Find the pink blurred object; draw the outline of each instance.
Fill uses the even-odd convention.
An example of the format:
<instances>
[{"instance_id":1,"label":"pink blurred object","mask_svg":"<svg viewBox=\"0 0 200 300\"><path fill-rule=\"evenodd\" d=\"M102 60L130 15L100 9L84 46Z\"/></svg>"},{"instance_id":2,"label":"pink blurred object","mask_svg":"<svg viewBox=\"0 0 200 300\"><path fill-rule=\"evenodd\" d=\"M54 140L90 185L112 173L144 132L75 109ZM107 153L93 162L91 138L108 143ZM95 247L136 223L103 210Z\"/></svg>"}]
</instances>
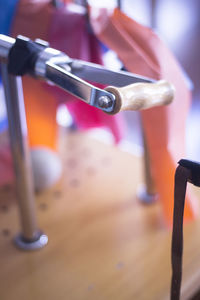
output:
<instances>
[{"instance_id":1,"label":"pink blurred object","mask_svg":"<svg viewBox=\"0 0 200 300\"><path fill-rule=\"evenodd\" d=\"M50 43L50 46L62 51L71 57L97 63L102 64L101 57L102 55L99 43L89 26L88 20L86 15L70 10L70 4L66 4L64 7L58 8L53 7L50 0L41 1L33 0L20 0L18 6L16 13L16 17L13 23L12 34L15 38L19 33L33 39L40 38L46 40ZM125 131L125 127L122 116L111 116L107 115L101 111L87 105L76 98L54 86L50 86L45 83L37 81L38 89L48 89L55 97L59 106L59 103L68 102L67 106L76 123L77 128L80 129L85 130L92 127L103 127L107 126L114 136L116 143L123 137ZM44 101L44 99L40 99L40 101Z\"/></svg>"},{"instance_id":2,"label":"pink blurred object","mask_svg":"<svg viewBox=\"0 0 200 300\"><path fill-rule=\"evenodd\" d=\"M92 32L87 20L86 16L78 13L74 13L68 10L66 5L66 9L58 9L54 11L49 29L48 38L51 46L64 52L71 57L99 64L102 64L102 55L99 42ZM125 130L125 125L121 115L113 116L108 115L101 111L84 103L59 89L56 89L56 96L60 102L67 101L67 107L75 122L78 129L84 130L97 127L107 127L114 137L116 144L123 138Z\"/></svg>"}]
</instances>

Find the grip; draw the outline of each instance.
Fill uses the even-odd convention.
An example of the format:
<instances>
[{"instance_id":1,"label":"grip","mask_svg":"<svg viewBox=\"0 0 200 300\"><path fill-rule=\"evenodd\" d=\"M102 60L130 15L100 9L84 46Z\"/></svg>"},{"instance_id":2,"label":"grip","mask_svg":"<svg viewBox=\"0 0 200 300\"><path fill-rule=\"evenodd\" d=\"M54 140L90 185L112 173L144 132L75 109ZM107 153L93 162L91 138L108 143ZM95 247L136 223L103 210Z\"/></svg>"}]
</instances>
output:
<instances>
[{"instance_id":1,"label":"grip","mask_svg":"<svg viewBox=\"0 0 200 300\"><path fill-rule=\"evenodd\" d=\"M172 102L174 95L175 90L174 86L165 80L161 80L154 83L137 83L133 84L120 88L112 86L108 86L105 90L115 95L116 99L116 104L114 110L112 114L122 111L129 110L138 110L147 109L155 106L159 106L166 105Z\"/></svg>"}]
</instances>

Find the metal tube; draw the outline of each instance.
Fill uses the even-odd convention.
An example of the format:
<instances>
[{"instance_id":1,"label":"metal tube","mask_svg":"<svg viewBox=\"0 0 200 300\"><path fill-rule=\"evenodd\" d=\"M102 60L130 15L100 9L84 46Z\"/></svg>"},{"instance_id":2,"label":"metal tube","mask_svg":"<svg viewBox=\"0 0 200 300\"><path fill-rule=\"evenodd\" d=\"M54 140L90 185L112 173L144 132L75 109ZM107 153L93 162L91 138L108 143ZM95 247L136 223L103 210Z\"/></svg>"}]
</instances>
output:
<instances>
[{"instance_id":1,"label":"metal tube","mask_svg":"<svg viewBox=\"0 0 200 300\"><path fill-rule=\"evenodd\" d=\"M0 34L0 60L6 62L9 54L9 52L11 48L15 42L15 39L11 37Z\"/></svg>"},{"instance_id":2,"label":"metal tube","mask_svg":"<svg viewBox=\"0 0 200 300\"><path fill-rule=\"evenodd\" d=\"M122 1L121 0L117 0L117 5L118 9L122 10Z\"/></svg>"},{"instance_id":3,"label":"metal tube","mask_svg":"<svg viewBox=\"0 0 200 300\"><path fill-rule=\"evenodd\" d=\"M143 187L138 191L138 198L139 198L141 202L148 204L155 202L156 198L157 200L157 195L154 181L153 181L151 169L149 152L144 130L142 120L141 121L142 135L144 151L143 162L143 166L144 182L145 182Z\"/></svg>"},{"instance_id":4,"label":"metal tube","mask_svg":"<svg viewBox=\"0 0 200 300\"><path fill-rule=\"evenodd\" d=\"M151 172L150 161L149 153L147 145L146 138L144 132L144 128L143 131L143 137L144 155L144 164L143 166L144 170L144 174L146 187L146 191L148 195L154 195L156 194L155 189L155 187Z\"/></svg>"},{"instance_id":5,"label":"metal tube","mask_svg":"<svg viewBox=\"0 0 200 300\"><path fill-rule=\"evenodd\" d=\"M16 77L8 73L7 68L7 64L2 63L2 78L4 87L9 127L10 141L13 160L16 177L17 198L19 203L20 217L21 217L22 233L23 238L26 240L32 241L38 238L38 233L36 217L35 204L32 175L31 170L28 146L27 143L27 131L26 120L23 97L23 93L22 86L21 77Z\"/></svg>"},{"instance_id":6,"label":"metal tube","mask_svg":"<svg viewBox=\"0 0 200 300\"><path fill-rule=\"evenodd\" d=\"M9 127L10 142L14 167L16 178L16 190L22 229L22 232L16 236L15 243L18 247L24 250L32 250L39 249L45 246L48 241L48 237L39 230L37 226L36 212L34 195L32 174L31 165L27 140L27 130L26 117L24 105L23 93L21 77L14 76L8 73L7 65L9 52L15 41L15 39L0 34L0 57L2 78L6 102L7 112Z\"/></svg>"}]
</instances>

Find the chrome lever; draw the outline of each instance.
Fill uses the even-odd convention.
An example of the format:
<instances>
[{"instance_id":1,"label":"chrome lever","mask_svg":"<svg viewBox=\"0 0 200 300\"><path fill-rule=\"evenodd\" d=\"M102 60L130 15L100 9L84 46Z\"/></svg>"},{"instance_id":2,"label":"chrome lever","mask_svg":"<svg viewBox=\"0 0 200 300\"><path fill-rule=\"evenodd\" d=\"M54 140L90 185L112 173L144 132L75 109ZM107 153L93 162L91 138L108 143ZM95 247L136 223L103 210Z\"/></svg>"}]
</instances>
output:
<instances>
[{"instance_id":1,"label":"chrome lever","mask_svg":"<svg viewBox=\"0 0 200 300\"><path fill-rule=\"evenodd\" d=\"M115 95L107 91L101 89L89 83L74 75L64 67L56 64L50 60L46 62L46 66L45 79L49 80L66 91L77 97L83 101L90 105L98 108L108 113L114 112L115 102Z\"/></svg>"}]
</instances>

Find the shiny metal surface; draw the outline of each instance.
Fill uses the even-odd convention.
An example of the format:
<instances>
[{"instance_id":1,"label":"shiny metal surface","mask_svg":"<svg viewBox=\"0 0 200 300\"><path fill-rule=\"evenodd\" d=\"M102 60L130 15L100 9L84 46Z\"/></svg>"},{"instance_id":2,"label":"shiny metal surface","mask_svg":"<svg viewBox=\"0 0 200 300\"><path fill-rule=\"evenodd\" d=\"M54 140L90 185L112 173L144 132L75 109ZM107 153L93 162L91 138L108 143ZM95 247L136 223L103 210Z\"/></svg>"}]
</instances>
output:
<instances>
[{"instance_id":1,"label":"shiny metal surface","mask_svg":"<svg viewBox=\"0 0 200 300\"><path fill-rule=\"evenodd\" d=\"M121 87L138 82L153 82L153 80L148 78L127 72L121 71L115 71L109 70L104 67L97 64L87 62L80 60L74 60L62 52L52 48L48 47L45 48L46 45L44 41L36 40L39 45L44 46L41 51L34 67L33 74L48 81L49 80L58 86L82 100L88 104L96 107L106 112L111 113L114 111L115 103L115 96L107 91L100 89L85 81L86 80L103 84ZM13 41L10 41L8 37L3 36L3 43L9 48ZM106 97L109 99L107 104L101 101L102 97ZM23 39L27 38L21 37Z\"/></svg>"},{"instance_id":2,"label":"shiny metal surface","mask_svg":"<svg viewBox=\"0 0 200 300\"><path fill-rule=\"evenodd\" d=\"M3 83L6 101L7 113L9 125L10 142L11 146L13 160L16 177L16 187L17 197L19 205L19 209L22 231L23 238L31 240L34 240L38 233L36 217L35 203L33 187L33 183L29 153L27 142L27 129L25 111L24 106L22 85L21 78L8 74L7 68L7 64L3 63L1 65Z\"/></svg>"},{"instance_id":3,"label":"shiny metal surface","mask_svg":"<svg viewBox=\"0 0 200 300\"><path fill-rule=\"evenodd\" d=\"M47 62L51 62L60 65L60 64L64 65L68 63L68 62L72 60L66 55L60 51L55 49L51 48L48 47L41 51L35 65L34 74L38 77L46 78L46 64Z\"/></svg>"},{"instance_id":4,"label":"shiny metal surface","mask_svg":"<svg viewBox=\"0 0 200 300\"><path fill-rule=\"evenodd\" d=\"M12 47L15 42L15 39L4 35L0 34L0 61L7 61L7 59L9 52L10 48Z\"/></svg>"},{"instance_id":5,"label":"shiny metal surface","mask_svg":"<svg viewBox=\"0 0 200 300\"><path fill-rule=\"evenodd\" d=\"M83 61L81 60L74 60L69 64L71 68L71 73L84 79L89 81L96 82L107 85L111 85L119 87L122 87L131 84L139 82L154 82L154 80L153 79L142 76L125 71L115 71L109 70L104 67L97 64L92 63Z\"/></svg>"},{"instance_id":6,"label":"shiny metal surface","mask_svg":"<svg viewBox=\"0 0 200 300\"><path fill-rule=\"evenodd\" d=\"M107 96L101 96L100 98L99 96L98 103L99 107L103 108L107 108L111 106L112 104L112 100Z\"/></svg>"},{"instance_id":7,"label":"shiny metal surface","mask_svg":"<svg viewBox=\"0 0 200 300\"><path fill-rule=\"evenodd\" d=\"M102 110L106 112L111 112L114 110L115 100L115 96L112 94L108 92L98 88L92 85L78 77L72 74L66 70L62 67L56 65L50 61L46 63L46 73L45 78L51 81L57 85L85 102ZM107 96L111 101L112 102L110 106L102 108L99 105L98 99L103 96Z\"/></svg>"},{"instance_id":8,"label":"shiny metal surface","mask_svg":"<svg viewBox=\"0 0 200 300\"><path fill-rule=\"evenodd\" d=\"M48 236L41 232L38 232L37 238L33 240L28 240L24 239L24 237L20 234L15 237L14 242L15 244L19 249L29 251L38 250L42 248L47 245L48 241Z\"/></svg>"}]
</instances>

